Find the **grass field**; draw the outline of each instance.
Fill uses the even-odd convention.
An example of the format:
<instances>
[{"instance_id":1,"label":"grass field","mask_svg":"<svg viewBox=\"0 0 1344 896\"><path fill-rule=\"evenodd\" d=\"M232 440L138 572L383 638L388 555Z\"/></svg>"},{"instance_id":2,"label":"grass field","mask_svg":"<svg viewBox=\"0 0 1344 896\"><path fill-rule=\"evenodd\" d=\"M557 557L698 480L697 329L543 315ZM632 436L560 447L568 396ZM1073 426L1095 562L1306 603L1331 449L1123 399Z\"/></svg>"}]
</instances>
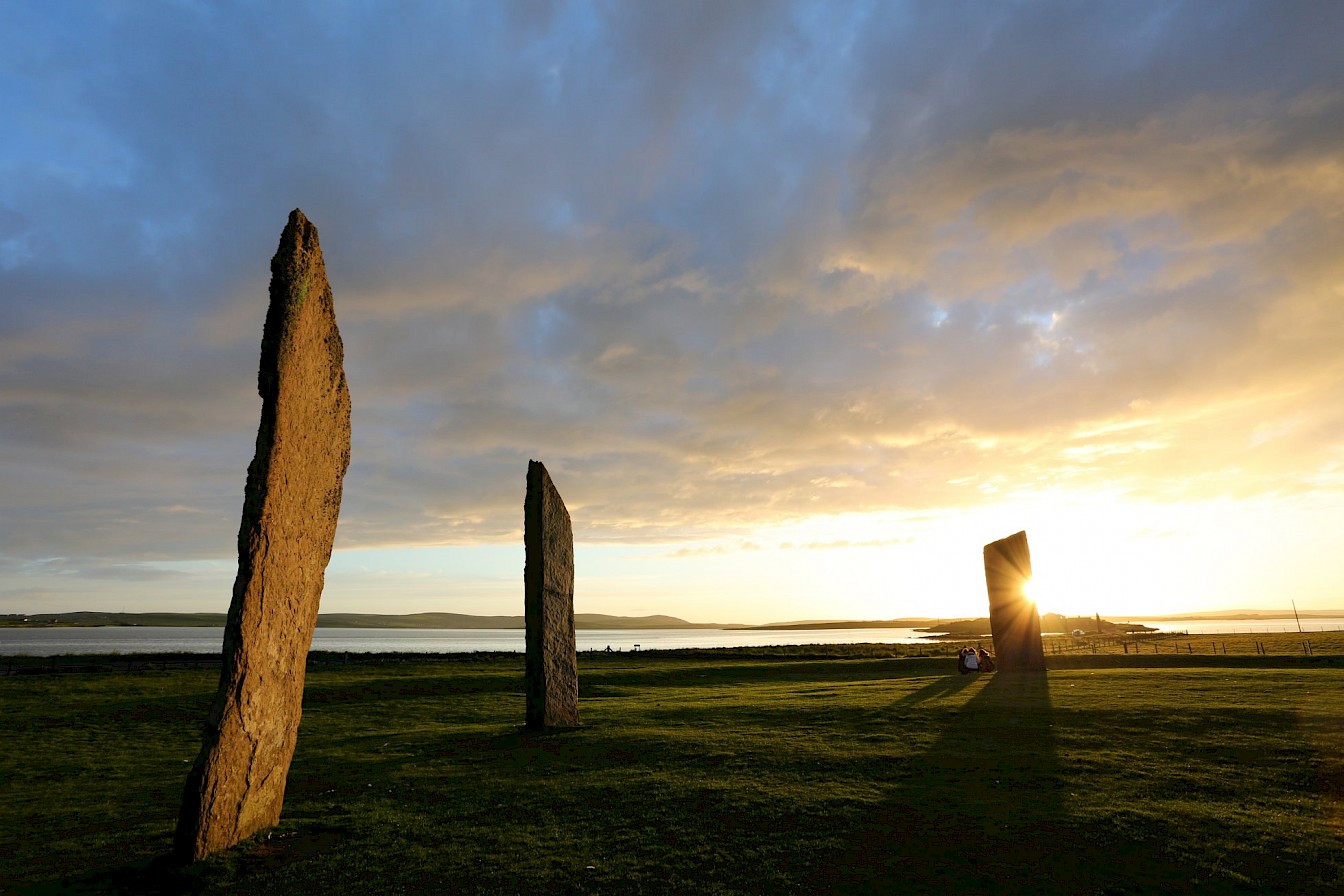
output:
<instances>
[{"instance_id":1,"label":"grass field","mask_svg":"<svg viewBox=\"0 0 1344 896\"><path fill-rule=\"evenodd\" d=\"M1301 655L1081 652L1050 658L1051 672L1038 676L959 676L947 659L890 658L885 648L856 647L819 652L758 650L581 656L583 728L539 734L522 733L522 657L514 654L318 666L309 673L304 716L282 823L273 833L182 872L165 862L182 786L217 673L192 669L0 677L0 891L107 893L951 893L1344 892L1344 659Z\"/></svg>"}]
</instances>

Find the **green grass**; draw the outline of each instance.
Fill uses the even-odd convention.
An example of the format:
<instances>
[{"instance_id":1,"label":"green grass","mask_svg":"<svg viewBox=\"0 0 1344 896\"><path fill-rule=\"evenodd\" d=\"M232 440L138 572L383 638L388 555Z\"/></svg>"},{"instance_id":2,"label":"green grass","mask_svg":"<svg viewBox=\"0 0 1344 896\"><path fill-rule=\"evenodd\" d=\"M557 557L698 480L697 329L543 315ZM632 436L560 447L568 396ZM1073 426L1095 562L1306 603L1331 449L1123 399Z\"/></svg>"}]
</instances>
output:
<instances>
[{"instance_id":1,"label":"green grass","mask_svg":"<svg viewBox=\"0 0 1344 896\"><path fill-rule=\"evenodd\" d=\"M217 672L185 670L0 677L0 891L11 892L390 893L952 893L1338 892L1344 885L1344 663L1335 657L1053 656L1047 676L958 676L948 659L886 658L870 647L812 655L733 651L581 656L582 728L538 734L523 733L522 658L515 655L393 661L313 668L281 826L274 832L182 872L165 863L182 786Z\"/></svg>"}]
</instances>

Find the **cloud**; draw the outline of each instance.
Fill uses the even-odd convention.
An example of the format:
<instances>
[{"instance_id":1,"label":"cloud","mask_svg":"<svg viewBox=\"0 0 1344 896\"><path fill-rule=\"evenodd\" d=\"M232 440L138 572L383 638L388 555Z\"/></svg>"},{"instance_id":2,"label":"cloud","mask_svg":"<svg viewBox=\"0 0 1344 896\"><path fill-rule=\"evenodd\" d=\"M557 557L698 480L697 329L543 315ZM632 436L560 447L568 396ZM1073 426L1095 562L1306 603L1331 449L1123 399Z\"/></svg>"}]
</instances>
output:
<instances>
[{"instance_id":1,"label":"cloud","mask_svg":"<svg viewBox=\"0 0 1344 896\"><path fill-rule=\"evenodd\" d=\"M231 556L258 410L255 375L269 259L288 209L300 205L320 227L345 343L356 433L337 546L466 543L517 538L526 459L545 460L588 541L750 541L755 527L820 514L958 507L1045 485L1163 495L1307 494L1340 470L1344 371L1333 338L1344 326L1340 204L1344 190L1343 22L1331 5L1217 7L1200 4L573 4L409 6L392 17L374 5L287 4L283 9L107 6L73 18L46 4L13 4L0 13L0 115L15 125L0 159L0 537L13 558L83 557L110 564Z\"/></svg>"}]
</instances>

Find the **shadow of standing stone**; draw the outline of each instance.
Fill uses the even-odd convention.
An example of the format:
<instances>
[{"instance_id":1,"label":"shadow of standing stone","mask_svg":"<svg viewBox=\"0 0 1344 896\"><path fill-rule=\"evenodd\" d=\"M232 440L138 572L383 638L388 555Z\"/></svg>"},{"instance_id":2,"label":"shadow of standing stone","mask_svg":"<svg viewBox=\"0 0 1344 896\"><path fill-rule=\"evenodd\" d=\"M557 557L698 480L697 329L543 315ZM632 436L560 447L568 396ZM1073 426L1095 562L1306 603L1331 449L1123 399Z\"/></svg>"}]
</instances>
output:
<instances>
[{"instance_id":1,"label":"shadow of standing stone","mask_svg":"<svg viewBox=\"0 0 1344 896\"><path fill-rule=\"evenodd\" d=\"M1039 613L1036 606L1025 593L1025 584L1032 576L1030 553L1026 533L1022 531L984 546L984 562L989 601L991 633L994 641L997 667L1001 671L1043 671L1045 667Z\"/></svg>"},{"instance_id":2,"label":"shadow of standing stone","mask_svg":"<svg viewBox=\"0 0 1344 896\"><path fill-rule=\"evenodd\" d=\"M525 727L532 730L579 725L577 656L573 604L574 582L573 538L570 517L542 462L529 461L525 507L525 538L526 704Z\"/></svg>"},{"instance_id":3,"label":"shadow of standing stone","mask_svg":"<svg viewBox=\"0 0 1344 896\"><path fill-rule=\"evenodd\" d=\"M202 748L187 779L174 844L174 855L183 862L196 861L278 823L300 720L306 658L311 642L342 498L342 481L350 460L350 400L343 368L343 349L316 229L298 209L292 211L271 264L270 300L263 332L258 380L262 409L254 459L249 466L238 542L239 564L225 630L220 684L207 718Z\"/></svg>"}]
</instances>

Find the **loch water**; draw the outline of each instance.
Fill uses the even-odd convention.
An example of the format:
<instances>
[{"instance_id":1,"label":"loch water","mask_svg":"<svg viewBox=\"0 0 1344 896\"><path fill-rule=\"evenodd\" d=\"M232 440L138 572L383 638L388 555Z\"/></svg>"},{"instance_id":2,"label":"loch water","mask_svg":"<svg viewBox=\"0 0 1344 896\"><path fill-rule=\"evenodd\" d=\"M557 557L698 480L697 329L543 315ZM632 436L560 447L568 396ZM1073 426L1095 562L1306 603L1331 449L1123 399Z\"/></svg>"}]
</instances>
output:
<instances>
[{"instance_id":1,"label":"loch water","mask_svg":"<svg viewBox=\"0 0 1344 896\"><path fill-rule=\"evenodd\" d=\"M849 629L628 629L578 630L577 646L580 651L619 651L700 648L868 643L887 644L938 644L914 628L853 628ZM202 627L100 626L96 627L0 628L0 655L55 656L69 654L124 654L169 652L218 653L222 648L223 628ZM311 649L346 653L426 653L525 652L525 632L520 629L376 629L318 627ZM1193 634L1298 632L1298 622L1292 616L1272 619L1234 620L1184 619L1154 621L1134 620L1161 631ZM1344 631L1344 618L1302 618L1302 632Z\"/></svg>"},{"instance_id":2,"label":"loch water","mask_svg":"<svg viewBox=\"0 0 1344 896\"><path fill-rule=\"evenodd\" d=\"M905 628L812 630L660 629L578 630L577 645L579 651L617 651L781 645L863 643L929 643L918 630ZM54 656L68 654L123 654L168 652L217 653L222 649L223 628L193 627L87 627L0 628L0 655ZM318 627L314 635L312 650L357 653L420 653L525 652L525 632L520 629L374 629Z\"/></svg>"}]
</instances>

